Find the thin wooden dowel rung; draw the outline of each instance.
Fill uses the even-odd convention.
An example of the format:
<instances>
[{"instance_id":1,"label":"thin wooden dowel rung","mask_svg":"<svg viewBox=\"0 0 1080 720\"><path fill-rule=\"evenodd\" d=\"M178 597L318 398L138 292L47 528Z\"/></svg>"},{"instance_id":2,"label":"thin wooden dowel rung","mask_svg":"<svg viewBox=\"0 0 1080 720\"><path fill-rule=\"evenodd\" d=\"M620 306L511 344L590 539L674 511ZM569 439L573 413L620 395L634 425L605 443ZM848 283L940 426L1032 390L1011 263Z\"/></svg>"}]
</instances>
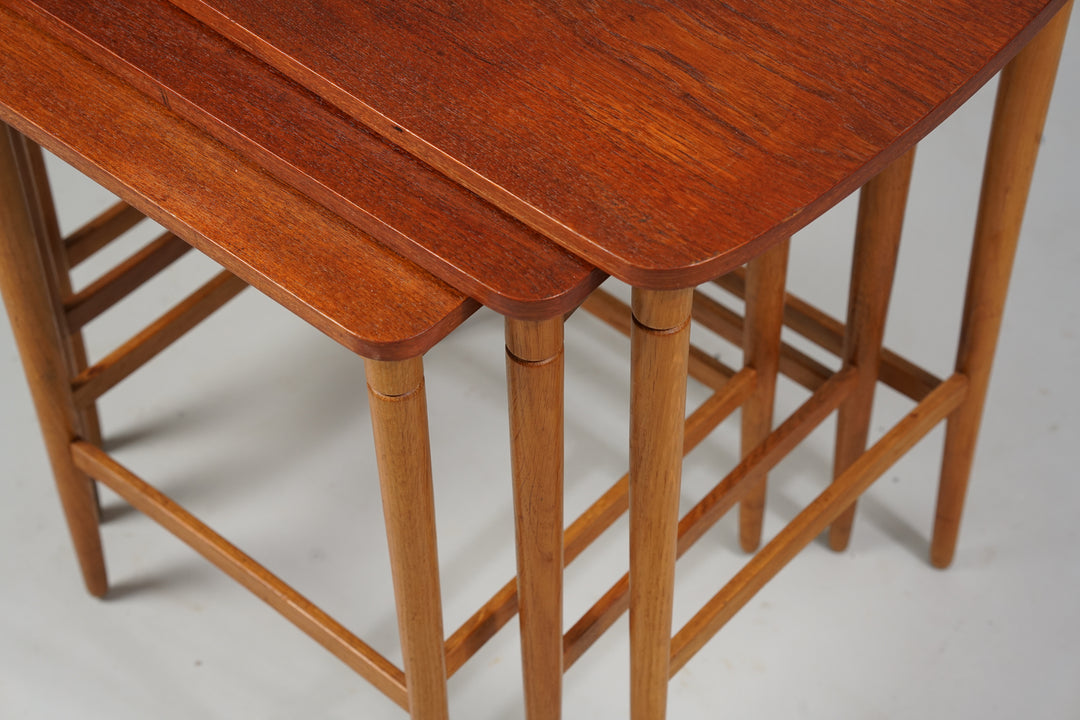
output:
<instances>
[{"instance_id":1,"label":"thin wooden dowel rung","mask_svg":"<svg viewBox=\"0 0 1080 720\"><path fill-rule=\"evenodd\" d=\"M101 449L85 441L76 441L70 446L75 463L86 474L110 488L132 505L159 524L280 613L403 708L407 709L405 673L264 567L215 532L172 500L121 465Z\"/></svg>"},{"instance_id":2,"label":"thin wooden dowel rung","mask_svg":"<svg viewBox=\"0 0 1080 720\"><path fill-rule=\"evenodd\" d=\"M80 407L86 406L127 377L190 330L246 287L244 282L227 271L223 271L101 361L82 372L74 379L72 386L75 402Z\"/></svg>"},{"instance_id":3,"label":"thin wooden dowel rung","mask_svg":"<svg viewBox=\"0 0 1080 720\"><path fill-rule=\"evenodd\" d=\"M954 374L933 391L819 495L739 571L673 638L671 666L672 675L682 668L705 643L775 575L890 467L961 403L967 392L968 380L963 375Z\"/></svg>"},{"instance_id":4,"label":"thin wooden dowel rung","mask_svg":"<svg viewBox=\"0 0 1080 720\"><path fill-rule=\"evenodd\" d=\"M844 323L797 296L787 292L785 299L784 324L795 332L835 355L841 356L845 329ZM923 399L942 382L940 378L889 349L882 349L879 381L917 402ZM741 269L713 281L720 287L740 298L745 297L745 274Z\"/></svg>"},{"instance_id":5,"label":"thin wooden dowel rung","mask_svg":"<svg viewBox=\"0 0 1080 720\"><path fill-rule=\"evenodd\" d=\"M630 336L632 323L632 312L630 306L605 290L597 289L592 292L579 307L626 336Z\"/></svg>"},{"instance_id":6,"label":"thin wooden dowel rung","mask_svg":"<svg viewBox=\"0 0 1080 720\"><path fill-rule=\"evenodd\" d=\"M735 374L723 389L716 391L693 411L687 419L684 431L684 455L690 452L707 437L718 424L727 418L737 409L742 406L755 388L758 373L752 368L744 368Z\"/></svg>"},{"instance_id":7,"label":"thin wooden dowel rung","mask_svg":"<svg viewBox=\"0 0 1080 720\"><path fill-rule=\"evenodd\" d=\"M704 385L714 390L721 390L726 383L736 375L737 371L730 367L696 346L691 345L689 349L688 366L688 375Z\"/></svg>"},{"instance_id":8,"label":"thin wooden dowel rung","mask_svg":"<svg viewBox=\"0 0 1080 720\"><path fill-rule=\"evenodd\" d=\"M784 317L786 326L832 353L839 356L842 352L844 326L842 322L825 313L809 303L789 293L785 293L785 306ZM745 271L741 268L736 271L715 280L716 285L741 299L745 298L745 286L746 278Z\"/></svg>"},{"instance_id":9,"label":"thin wooden dowel rung","mask_svg":"<svg viewBox=\"0 0 1080 720\"><path fill-rule=\"evenodd\" d=\"M940 378L905 358L888 349L882 349L879 372L879 378L884 384L918 403L924 399L943 382Z\"/></svg>"},{"instance_id":10,"label":"thin wooden dowel rung","mask_svg":"<svg viewBox=\"0 0 1080 720\"><path fill-rule=\"evenodd\" d=\"M71 269L125 233L145 217L141 212L121 200L110 207L75 231L64 240L68 265Z\"/></svg>"},{"instance_id":11,"label":"thin wooden dowel rung","mask_svg":"<svg viewBox=\"0 0 1080 720\"><path fill-rule=\"evenodd\" d=\"M457 671L516 615L519 609L518 602L516 577L501 588L456 630L447 639L445 645L447 677L452 677ZM569 564L570 559L564 559L565 564Z\"/></svg>"},{"instance_id":12,"label":"thin wooden dowel rung","mask_svg":"<svg viewBox=\"0 0 1080 720\"><path fill-rule=\"evenodd\" d=\"M733 344L741 345L744 331L745 320L742 316L701 292L697 290L694 297L693 319L700 324ZM779 371L809 390L816 391L832 376L833 370L785 342L781 342Z\"/></svg>"},{"instance_id":13,"label":"thin wooden dowel rung","mask_svg":"<svg viewBox=\"0 0 1080 720\"><path fill-rule=\"evenodd\" d=\"M632 312L630 306L608 292L598 289L591 294L580 307L629 338L631 332ZM714 390L720 390L736 374L736 370L728 366L697 347L691 345L688 366L688 373L691 377Z\"/></svg>"},{"instance_id":14,"label":"thin wooden dowel rung","mask_svg":"<svg viewBox=\"0 0 1080 720\"><path fill-rule=\"evenodd\" d=\"M511 620L518 611L516 582L513 578L458 628L446 641L446 655L447 672L450 677L494 635ZM628 475L624 475L574 521L564 532L564 565L568 565L628 510ZM684 454L689 453L718 425L739 407L753 391L756 378L755 370L747 368L738 372L722 391L715 392L687 418L684 433Z\"/></svg>"},{"instance_id":15,"label":"thin wooden dowel rung","mask_svg":"<svg viewBox=\"0 0 1080 720\"><path fill-rule=\"evenodd\" d=\"M680 557L721 517L754 487L751 476L760 478L771 470L839 406L855 386L856 372L852 367L837 373L743 459L733 470L681 519L679 524L677 553ZM629 609L629 577L626 573L564 635L564 667L568 668Z\"/></svg>"},{"instance_id":16,"label":"thin wooden dowel rung","mask_svg":"<svg viewBox=\"0 0 1080 720\"><path fill-rule=\"evenodd\" d=\"M65 303L65 308L69 329L73 331L80 329L180 258L192 247L174 234L166 232L100 278L69 298Z\"/></svg>"}]
</instances>

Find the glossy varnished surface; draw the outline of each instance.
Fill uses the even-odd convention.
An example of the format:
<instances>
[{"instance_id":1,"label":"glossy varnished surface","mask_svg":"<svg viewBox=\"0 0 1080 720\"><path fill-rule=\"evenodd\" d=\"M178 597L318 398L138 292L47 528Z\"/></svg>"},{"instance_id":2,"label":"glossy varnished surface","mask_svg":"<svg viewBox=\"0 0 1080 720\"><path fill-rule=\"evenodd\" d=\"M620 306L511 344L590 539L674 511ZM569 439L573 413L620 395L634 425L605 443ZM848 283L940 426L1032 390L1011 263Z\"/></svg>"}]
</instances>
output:
<instances>
[{"instance_id":1,"label":"glossy varnished surface","mask_svg":"<svg viewBox=\"0 0 1080 720\"><path fill-rule=\"evenodd\" d=\"M644 287L683 287L722 273L801 226L867 180L954 109L1009 59L1061 4L1060 0L950 0L809 2L700 2L518 3L423 0L411 3L357 3L347 0L172 0L395 142L612 274Z\"/></svg>"},{"instance_id":2,"label":"glossy varnished surface","mask_svg":"<svg viewBox=\"0 0 1080 720\"><path fill-rule=\"evenodd\" d=\"M163 0L5 0L8 5L27 16L230 146L237 148L276 175L371 234L380 241L500 312L518 317L551 317L571 311L604 276L556 244L449 180L184 13Z\"/></svg>"},{"instance_id":3,"label":"glossy varnished surface","mask_svg":"<svg viewBox=\"0 0 1080 720\"><path fill-rule=\"evenodd\" d=\"M384 358L408 357L422 353L463 320L476 306L474 302L386 249L360 231L283 185L128 85L0 7L0 118L32 137L338 341L365 356Z\"/></svg>"}]
</instances>

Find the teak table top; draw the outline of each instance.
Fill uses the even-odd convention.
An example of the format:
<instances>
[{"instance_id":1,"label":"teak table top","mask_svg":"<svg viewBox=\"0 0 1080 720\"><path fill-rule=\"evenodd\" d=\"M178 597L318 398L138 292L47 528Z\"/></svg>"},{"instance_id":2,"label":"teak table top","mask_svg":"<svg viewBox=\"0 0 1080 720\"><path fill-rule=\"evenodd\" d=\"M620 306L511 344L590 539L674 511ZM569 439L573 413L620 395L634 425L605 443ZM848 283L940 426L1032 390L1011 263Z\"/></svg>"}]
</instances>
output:
<instances>
[{"instance_id":1,"label":"teak table top","mask_svg":"<svg viewBox=\"0 0 1080 720\"><path fill-rule=\"evenodd\" d=\"M30 136L163 225L342 344L370 359L403 359L424 353L478 307L474 301L391 251L361 231L289 187L269 177L261 169L22 18L0 6L0 119Z\"/></svg>"},{"instance_id":2,"label":"teak table top","mask_svg":"<svg viewBox=\"0 0 1080 720\"><path fill-rule=\"evenodd\" d=\"M606 272L643 288L687 287L724 273L801 227L862 184L946 117L997 71L1061 6L1064 0L884 0L677 2L534 3L432 0L403 3L368 3L349 0L170 0L375 131Z\"/></svg>"},{"instance_id":3,"label":"teak table top","mask_svg":"<svg viewBox=\"0 0 1080 720\"><path fill-rule=\"evenodd\" d=\"M3 0L9 5L206 131L389 246L495 310L514 317L541 318L565 314L575 308L605 277L596 269L385 140L164 0Z\"/></svg>"}]
</instances>

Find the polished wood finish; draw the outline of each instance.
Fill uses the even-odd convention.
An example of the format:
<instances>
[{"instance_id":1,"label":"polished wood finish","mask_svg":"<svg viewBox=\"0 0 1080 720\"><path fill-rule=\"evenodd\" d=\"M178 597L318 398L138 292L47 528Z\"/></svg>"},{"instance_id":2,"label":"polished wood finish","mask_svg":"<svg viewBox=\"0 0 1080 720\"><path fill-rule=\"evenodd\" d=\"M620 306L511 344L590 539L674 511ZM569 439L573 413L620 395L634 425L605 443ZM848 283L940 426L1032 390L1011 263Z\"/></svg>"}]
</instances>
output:
<instances>
[{"instance_id":1,"label":"polished wood finish","mask_svg":"<svg viewBox=\"0 0 1080 720\"><path fill-rule=\"evenodd\" d=\"M747 297L743 344L744 352L744 366L753 368L756 373L755 391L743 406L741 416L741 452L744 457L754 450L772 431L775 391L779 369L785 286L790 242L785 240L767 250L747 265ZM739 523L740 543L744 551L751 552L760 545L767 488L767 476L763 474L750 480L754 487L740 503Z\"/></svg>"},{"instance_id":2,"label":"polished wood finish","mask_svg":"<svg viewBox=\"0 0 1080 720\"><path fill-rule=\"evenodd\" d=\"M606 291L599 289L591 294L580 307L628 337L631 333L632 323L632 311L631 307ZM715 390L721 390L737 372L695 345L691 345L688 363L688 374L694 379ZM695 293L695 310L699 294Z\"/></svg>"},{"instance_id":3,"label":"polished wood finish","mask_svg":"<svg viewBox=\"0 0 1080 720\"><path fill-rule=\"evenodd\" d=\"M679 521L677 555L681 556L730 509L754 489L753 478L769 471L828 417L854 388L855 372L846 368L826 382L794 413L749 454ZM631 575L627 574L614 584L565 634L566 664L571 666L628 608Z\"/></svg>"},{"instance_id":4,"label":"polished wood finish","mask_svg":"<svg viewBox=\"0 0 1080 720\"><path fill-rule=\"evenodd\" d=\"M66 321L56 288L51 287L23 204L18 173L2 174L11 191L2 194L19 211L3 212L4 222L25 222L4 236L5 269L21 276L11 313L16 327L31 327L31 385L47 385L41 420L59 465L62 494L92 593L104 594L105 581L90 483L82 471L89 469L137 506L181 536L330 649L417 717L445 718L445 681L429 458L419 353L469 316L476 304L289 188L7 10L0 7L0 116L22 127L41 142L229 268L142 333L70 382L60 350L46 345L50 332L63 342L56 323ZM398 584L407 672L402 672L207 529L76 435L73 418L76 402L88 403L245 286L248 278L347 346L374 356L409 360L368 362L373 414L384 491L394 575ZM149 273L151 262L143 254L100 287L106 294ZM71 465L72 454L59 446L72 445L79 466ZM37 262L36 275L23 271Z\"/></svg>"},{"instance_id":5,"label":"polished wood finish","mask_svg":"<svg viewBox=\"0 0 1080 720\"><path fill-rule=\"evenodd\" d=\"M999 100L956 374L943 382L884 353L881 339L910 158L892 164L1034 36L1064 0L904 5L871 0L859 5L797 3L646 7L621 1L584 7L429 1L391 7L333 1L174 0L323 98L301 88L162 3L104 0L92 7L66 0L0 0L0 115L79 166L228 268L147 332L65 385L72 372L63 330L22 343L67 373L55 395L67 417L45 418L74 468L101 477L360 670L416 718L447 718L446 678L520 608L527 718L559 717L561 673L629 608L632 719L659 720L665 716L667 681L761 587L934 425L951 416L933 554L936 565L951 557L1022 207L1050 84L1028 83L1055 63L1067 11L1009 66ZM317 612L316 608L78 435L74 413L245 285L256 285L352 349L372 357L366 368L405 669L399 670ZM507 361L519 574L447 641L443 636L422 354L475 308L467 292L507 313ZM602 276L586 260L634 284L632 318L603 295L588 305L631 336L630 472L562 532L562 318ZM836 480L672 638L671 611L675 560L729 509L744 501L742 544L758 545L766 473L839 407ZM864 193L847 326L783 293L787 236L885 167ZM631 569L561 639L561 569L629 508ZM678 519L681 457L739 404L744 404L743 460L687 514ZM23 248L0 274L20 304L37 303L61 323L81 324L95 313L70 304L47 263ZM874 386L887 371L921 403L869 451L863 453ZM690 315L745 346L747 367L736 373L689 348ZM729 281L748 299L746 321L689 287L748 260L751 268ZM817 390L805 404L771 433L773 393L778 370ZM165 261L160 248L94 288L97 308ZM842 356L837 373L778 340L783 320ZM693 366L717 392L685 419L685 384ZM36 262L42 280L28 291L11 268ZM403 251L459 288L455 291L375 241ZM42 212L6 235L42 236ZM73 47L137 85L139 92L73 51ZM1017 199L1001 176L1020 177ZM584 259L539 239L536 229ZM57 232L45 253L59 258ZM833 544L847 542L842 519Z\"/></svg>"},{"instance_id":6,"label":"polished wood finish","mask_svg":"<svg viewBox=\"0 0 1080 720\"><path fill-rule=\"evenodd\" d=\"M434 0L386 5L336 0L171 0L398 145L607 272L641 288L685 288L721 275L788 236L871 178L961 104L1033 36L1065 0L918 2L805 3L799 2L670 3L649 7L625 0L602 3L536 4Z\"/></svg>"},{"instance_id":7,"label":"polished wood finish","mask_svg":"<svg viewBox=\"0 0 1080 720\"><path fill-rule=\"evenodd\" d=\"M138 224L145 216L139 211L125 202L119 201L80 227L65 239L66 252L68 265L73 268Z\"/></svg>"},{"instance_id":8,"label":"polished wood finish","mask_svg":"<svg viewBox=\"0 0 1080 720\"><path fill-rule=\"evenodd\" d=\"M540 322L507 319L506 326L506 357L514 496L518 599L526 719L531 720L555 720L561 716L561 689L563 670L562 621L563 521L563 319L559 317Z\"/></svg>"},{"instance_id":9,"label":"polished wood finish","mask_svg":"<svg viewBox=\"0 0 1080 720\"><path fill-rule=\"evenodd\" d=\"M66 256L65 242L60 232L56 210L41 148L23 135L18 133L16 140L16 152L26 160L22 165L24 189L36 231L43 244L43 259L48 266L51 281L62 303L66 304L72 293L72 282ZM70 378L85 370L88 364L87 352L82 332L68 319L58 317L57 321L64 336L66 349L65 358L69 368ZM79 409L79 431L83 438L100 444L102 437L100 421L96 405L90 404Z\"/></svg>"},{"instance_id":10,"label":"polished wood finish","mask_svg":"<svg viewBox=\"0 0 1080 720\"><path fill-rule=\"evenodd\" d=\"M515 317L546 318L570 312L605 276L551 241L506 215L384 140L164 0L19 0L11 5L182 116L387 245L498 312ZM197 56L198 64L177 60Z\"/></svg>"},{"instance_id":11,"label":"polished wood finish","mask_svg":"<svg viewBox=\"0 0 1080 720\"><path fill-rule=\"evenodd\" d=\"M408 709L412 720L444 720L448 718L445 659L430 451L422 359L392 361L365 360L369 402L378 464L408 698Z\"/></svg>"},{"instance_id":12,"label":"polished wood finish","mask_svg":"<svg viewBox=\"0 0 1080 720\"><path fill-rule=\"evenodd\" d=\"M700 291L695 291L693 317L695 322L730 342L739 346L743 342L746 332L746 323L741 315ZM779 371L807 389L816 390L831 377L833 370L810 356L785 342L780 343Z\"/></svg>"},{"instance_id":13,"label":"polished wood finish","mask_svg":"<svg viewBox=\"0 0 1080 720\"><path fill-rule=\"evenodd\" d=\"M930 558L933 565L944 568L952 561L1004 307L1013 261L1042 131L1072 6L1072 1L1001 73L979 205L955 370L965 375L970 383L968 398L948 420Z\"/></svg>"},{"instance_id":14,"label":"polished wood finish","mask_svg":"<svg viewBox=\"0 0 1080 720\"><path fill-rule=\"evenodd\" d=\"M79 416L69 386L70 368L66 356L66 338L58 322L60 308L57 288L50 284L50 272L42 253L46 249L36 234L21 180L18 151L23 142L11 128L0 124L0 286L36 410L63 509L87 590L94 596L103 597L108 587L98 522L97 504L92 483L72 462L67 446L78 436Z\"/></svg>"},{"instance_id":15,"label":"polished wood finish","mask_svg":"<svg viewBox=\"0 0 1080 720\"><path fill-rule=\"evenodd\" d=\"M878 383L881 352L915 153L912 148L861 189L849 294L846 329L842 356L844 363L857 368L859 380L855 392L839 407L832 476L837 479L866 451L875 391ZM837 517L829 531L829 545L836 551L845 549L849 541L856 508L854 504Z\"/></svg>"},{"instance_id":16,"label":"polished wood finish","mask_svg":"<svg viewBox=\"0 0 1080 720\"><path fill-rule=\"evenodd\" d=\"M361 231L273 179L250 162L220 144L27 22L0 7L0 118L14 126L338 342L366 357L389 359L414 357L432 346L476 309L476 303L382 246Z\"/></svg>"},{"instance_id":17,"label":"polished wood finish","mask_svg":"<svg viewBox=\"0 0 1080 720\"><path fill-rule=\"evenodd\" d=\"M448 672L451 676L489 639L511 619L517 611L517 584L512 579L463 624L446 642ZM565 565L569 565L597 538L621 517L629 508L629 474L623 476L587 509L566 529L563 539ZM722 422L743 404L754 388L754 370L744 369L735 374L729 383L715 392L687 418L684 427L684 455L690 452ZM563 638L564 652L564 669L579 657L576 650L584 651L584 646L576 642L568 632Z\"/></svg>"},{"instance_id":18,"label":"polished wood finish","mask_svg":"<svg viewBox=\"0 0 1080 720\"><path fill-rule=\"evenodd\" d=\"M952 376L923 400L868 451L855 462L772 540L718 593L678 632L672 642L671 668L673 675L740 609L802 549L818 535L897 460L909 450L963 401L967 392L968 382L964 376L957 374Z\"/></svg>"},{"instance_id":19,"label":"polished wood finish","mask_svg":"<svg viewBox=\"0 0 1080 720\"><path fill-rule=\"evenodd\" d=\"M581 308L626 336L630 336L633 323L632 310L629 305L604 289L597 289L582 303Z\"/></svg>"},{"instance_id":20,"label":"polished wood finish","mask_svg":"<svg viewBox=\"0 0 1080 720\"><path fill-rule=\"evenodd\" d=\"M98 447L83 441L72 443L70 453L79 468L114 491L133 506L153 519L239 583L276 610L403 708L407 707L404 672L389 661L284 582L173 501L117 462Z\"/></svg>"},{"instance_id":21,"label":"polished wood finish","mask_svg":"<svg viewBox=\"0 0 1080 720\"><path fill-rule=\"evenodd\" d=\"M681 476L692 290L654 291L635 289L632 296L634 319L631 342L630 470L629 479L630 547L630 584L631 720L658 720L666 714L669 646L671 631L679 500Z\"/></svg>"},{"instance_id":22,"label":"polished wood finish","mask_svg":"<svg viewBox=\"0 0 1080 720\"><path fill-rule=\"evenodd\" d=\"M81 328L107 310L184 255L192 248L181 239L171 233L165 233L78 293L73 293L65 302L65 314L70 328Z\"/></svg>"},{"instance_id":23,"label":"polished wood finish","mask_svg":"<svg viewBox=\"0 0 1080 720\"><path fill-rule=\"evenodd\" d=\"M151 324L104 358L75 377L71 383L73 398L77 406L84 407L126 378L234 297L248 285L228 271L221 272Z\"/></svg>"},{"instance_id":24,"label":"polished wood finish","mask_svg":"<svg viewBox=\"0 0 1080 720\"><path fill-rule=\"evenodd\" d=\"M846 325L798 296L786 292L785 299L784 322L787 327L837 356L842 357ZM889 349L882 348L880 362L880 382L915 401L920 401L942 382L940 378ZM816 388L821 383L809 375L810 382L799 373L800 368L809 371L816 362L799 351L783 343L781 349L781 372L810 390ZM738 270L715 280L716 284L740 298L745 298L745 274ZM729 335L733 336L737 333L729 331ZM820 371L813 370L815 375Z\"/></svg>"}]
</instances>

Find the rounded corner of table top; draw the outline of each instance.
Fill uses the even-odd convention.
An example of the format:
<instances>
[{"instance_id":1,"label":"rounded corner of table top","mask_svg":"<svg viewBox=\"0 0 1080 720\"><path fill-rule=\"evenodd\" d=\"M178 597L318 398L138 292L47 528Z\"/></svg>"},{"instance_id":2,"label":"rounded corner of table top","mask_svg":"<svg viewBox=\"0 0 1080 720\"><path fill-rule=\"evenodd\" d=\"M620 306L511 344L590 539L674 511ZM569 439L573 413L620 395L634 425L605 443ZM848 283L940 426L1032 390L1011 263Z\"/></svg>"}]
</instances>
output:
<instances>
[{"instance_id":1,"label":"rounded corner of table top","mask_svg":"<svg viewBox=\"0 0 1080 720\"><path fill-rule=\"evenodd\" d=\"M0 118L71 164L247 282L350 349L364 355L398 359L420 355L474 312L476 302L373 240L369 236L281 182L84 57L6 6L0 7Z\"/></svg>"},{"instance_id":2,"label":"rounded corner of table top","mask_svg":"<svg viewBox=\"0 0 1080 720\"><path fill-rule=\"evenodd\" d=\"M340 0L313 0L302 9L286 0L170 0L400 146L456 178L485 199L606 272L634 285L673 287L729 269L733 260L795 231L884 168L881 161L931 130L992 76L1055 14L1067 0L1018 0L888 3L737 2L710 6L677 2L651 9L623 0L600 4L479 3L463 5L427 0L377 11ZM328 26L330 17L348 22L347 33Z\"/></svg>"}]
</instances>

